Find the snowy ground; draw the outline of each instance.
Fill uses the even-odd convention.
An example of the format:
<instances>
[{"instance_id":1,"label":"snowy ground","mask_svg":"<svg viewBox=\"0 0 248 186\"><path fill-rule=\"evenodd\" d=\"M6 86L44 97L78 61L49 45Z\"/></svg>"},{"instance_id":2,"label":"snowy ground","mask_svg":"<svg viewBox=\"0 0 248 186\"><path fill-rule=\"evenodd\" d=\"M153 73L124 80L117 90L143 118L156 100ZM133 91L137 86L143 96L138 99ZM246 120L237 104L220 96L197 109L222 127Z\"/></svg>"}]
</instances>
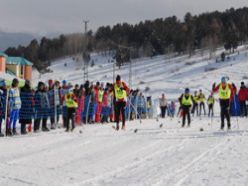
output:
<instances>
[{"instance_id":1,"label":"snowy ground","mask_svg":"<svg viewBox=\"0 0 248 186\"><path fill-rule=\"evenodd\" d=\"M181 128L177 118L160 120L145 120L141 123L138 121L128 123L126 131L114 131L111 124L105 125L87 125L82 128L78 127L74 133L65 133L62 129L47 133L32 134L31 136L6 138L0 140L1 151L0 156L1 161L0 166L0 185L21 186L29 185L74 186L108 185L113 186L117 185L148 186L152 185L156 186L173 185L177 186L182 185L186 186L195 185L247 185L248 177L248 130L247 119L239 119L239 130L237 123L236 118L232 118L233 128L231 132L222 132L218 131L220 123L218 117L214 118L212 125L208 118L203 117L202 119L195 118L190 128ZM203 132L198 131L201 128L205 128ZM133 132L137 127L138 133ZM84 132L79 133L80 129ZM160 124L164 125L160 128Z\"/></svg>"},{"instance_id":2,"label":"snowy ground","mask_svg":"<svg viewBox=\"0 0 248 186\"><path fill-rule=\"evenodd\" d=\"M106 186L151 186L180 186L197 186L201 185L208 186L215 186L219 185L228 186L238 185L246 186L248 182L248 129L247 118L232 118L232 132L220 132L219 109L216 102L216 116L212 121L208 117L194 118L191 127L182 129L178 118L159 120L154 119L148 120L128 122L126 131L115 132L112 128L112 124L104 125L88 125L83 127L77 127L75 132L67 134L61 129L47 133L42 133L0 139L0 185L9 186L35 185L40 186ZM247 51L243 49L239 55L234 54L229 62L215 64L215 60L208 60L207 54L202 56L199 54L191 58L187 56L181 56L169 59L168 56L162 56L140 59L133 62L133 88L139 88L143 90L149 86L151 90L145 95L151 95L155 101L163 91L169 99L176 99L188 86L192 91L202 89L207 97L213 82L219 82L222 75L229 76L232 82L238 83L247 77L248 62ZM53 79L61 80L66 79L73 83L82 83L83 75L82 66L69 58L52 63L51 69L55 72L39 76L38 72L34 73L35 81ZM96 65L89 69L89 78L93 81L112 81L112 63L108 63L109 57L94 55ZM129 66L125 66L115 72L122 75L123 79L128 83ZM66 61L68 67L63 67ZM138 133L133 132L138 127ZM200 132L201 127L204 131ZM163 124L162 128L158 127Z\"/></svg>"}]
</instances>

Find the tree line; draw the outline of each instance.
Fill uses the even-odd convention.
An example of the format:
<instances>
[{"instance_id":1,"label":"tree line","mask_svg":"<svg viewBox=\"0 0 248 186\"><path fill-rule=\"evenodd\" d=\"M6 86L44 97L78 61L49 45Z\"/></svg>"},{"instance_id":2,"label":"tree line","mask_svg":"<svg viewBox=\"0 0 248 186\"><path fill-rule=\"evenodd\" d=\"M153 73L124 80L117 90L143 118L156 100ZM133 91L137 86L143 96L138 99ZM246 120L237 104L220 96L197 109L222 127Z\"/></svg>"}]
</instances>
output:
<instances>
[{"instance_id":1,"label":"tree line","mask_svg":"<svg viewBox=\"0 0 248 186\"><path fill-rule=\"evenodd\" d=\"M133 57L150 56L174 52L179 54L186 53L192 55L196 49L209 49L213 54L218 46L224 46L226 50L233 51L241 44L247 41L248 35L248 7L236 9L232 8L222 12L217 11L204 13L199 15L193 15L187 12L182 21L175 16L156 19L152 21L148 20L142 21L137 24L120 23L113 26L100 26L94 34L91 30L86 34L74 34L62 35L58 38L50 39L43 37L39 42L33 39L27 47L21 46L16 48L10 47L5 51L8 55L17 56L22 56L33 62L36 67L42 68L48 64L52 60L62 57L75 54L94 51L115 50L117 51L116 57L119 59L122 56L128 56ZM120 51L128 52L128 54L119 54Z\"/></svg>"}]
</instances>

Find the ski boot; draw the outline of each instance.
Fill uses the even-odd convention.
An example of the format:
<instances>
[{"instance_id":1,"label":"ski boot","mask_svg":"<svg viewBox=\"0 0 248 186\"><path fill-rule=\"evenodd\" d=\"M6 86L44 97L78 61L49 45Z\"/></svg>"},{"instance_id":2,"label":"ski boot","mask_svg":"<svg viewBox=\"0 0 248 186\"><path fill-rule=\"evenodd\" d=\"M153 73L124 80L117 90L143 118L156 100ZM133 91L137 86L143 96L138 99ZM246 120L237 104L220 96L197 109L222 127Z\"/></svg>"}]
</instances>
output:
<instances>
[{"instance_id":1,"label":"ski boot","mask_svg":"<svg viewBox=\"0 0 248 186\"><path fill-rule=\"evenodd\" d=\"M76 127L72 127L71 132L73 132L75 128Z\"/></svg>"},{"instance_id":2,"label":"ski boot","mask_svg":"<svg viewBox=\"0 0 248 186\"><path fill-rule=\"evenodd\" d=\"M119 128L119 124L116 125L116 129L118 132Z\"/></svg>"},{"instance_id":3,"label":"ski boot","mask_svg":"<svg viewBox=\"0 0 248 186\"><path fill-rule=\"evenodd\" d=\"M15 127L12 132L13 135L19 135L16 130Z\"/></svg>"},{"instance_id":4,"label":"ski boot","mask_svg":"<svg viewBox=\"0 0 248 186\"><path fill-rule=\"evenodd\" d=\"M125 125L126 124L122 125L122 130L125 130Z\"/></svg>"},{"instance_id":5,"label":"ski boot","mask_svg":"<svg viewBox=\"0 0 248 186\"><path fill-rule=\"evenodd\" d=\"M50 130L46 127L45 127L41 129L43 130L41 131L45 132L49 132Z\"/></svg>"}]
</instances>

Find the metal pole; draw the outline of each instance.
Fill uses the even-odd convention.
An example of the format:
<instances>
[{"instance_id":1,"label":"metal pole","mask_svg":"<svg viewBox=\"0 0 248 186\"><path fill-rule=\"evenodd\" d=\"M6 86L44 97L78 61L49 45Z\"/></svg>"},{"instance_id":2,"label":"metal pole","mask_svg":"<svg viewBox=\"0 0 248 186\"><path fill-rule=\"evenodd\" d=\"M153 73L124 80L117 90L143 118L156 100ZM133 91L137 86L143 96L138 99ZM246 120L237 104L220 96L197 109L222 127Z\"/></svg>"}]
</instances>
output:
<instances>
[{"instance_id":1,"label":"metal pole","mask_svg":"<svg viewBox=\"0 0 248 186\"><path fill-rule=\"evenodd\" d=\"M56 96L57 90L56 92L56 87L54 87L54 115L55 119L54 117L55 121L54 119L55 123L54 122L55 126L54 127L56 128L58 122L57 119L57 109L56 100Z\"/></svg>"},{"instance_id":2,"label":"metal pole","mask_svg":"<svg viewBox=\"0 0 248 186\"><path fill-rule=\"evenodd\" d=\"M91 96L90 94L89 99L86 113L86 120L85 124L87 124L88 120L89 109L90 105Z\"/></svg>"},{"instance_id":3,"label":"metal pole","mask_svg":"<svg viewBox=\"0 0 248 186\"><path fill-rule=\"evenodd\" d=\"M131 101L131 97L132 99L131 95L129 95L128 100L128 108L129 106L128 111L128 121L130 121L131 117L130 119L131 109L130 111L131 107L131 104L130 106Z\"/></svg>"},{"instance_id":4,"label":"metal pole","mask_svg":"<svg viewBox=\"0 0 248 186\"><path fill-rule=\"evenodd\" d=\"M87 34L88 24L90 21L89 20L85 20L83 21L85 25L85 34Z\"/></svg>"},{"instance_id":5,"label":"metal pole","mask_svg":"<svg viewBox=\"0 0 248 186\"><path fill-rule=\"evenodd\" d=\"M8 113L7 114L8 110L8 100L9 94L9 90L7 87L6 99L5 112L5 124L6 130L5 128L6 134L7 136L8 125L7 127L8 123L8 117L7 119Z\"/></svg>"}]
</instances>

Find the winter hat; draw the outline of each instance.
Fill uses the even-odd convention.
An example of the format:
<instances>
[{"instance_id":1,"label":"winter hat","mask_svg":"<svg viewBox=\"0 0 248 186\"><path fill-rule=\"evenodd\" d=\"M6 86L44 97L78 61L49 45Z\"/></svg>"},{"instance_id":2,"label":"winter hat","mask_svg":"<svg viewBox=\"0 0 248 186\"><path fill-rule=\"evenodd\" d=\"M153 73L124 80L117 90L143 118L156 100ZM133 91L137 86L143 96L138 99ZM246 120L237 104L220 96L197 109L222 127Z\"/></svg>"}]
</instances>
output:
<instances>
[{"instance_id":1,"label":"winter hat","mask_svg":"<svg viewBox=\"0 0 248 186\"><path fill-rule=\"evenodd\" d=\"M120 75L117 75L116 80L116 81L120 81L121 79Z\"/></svg>"},{"instance_id":2,"label":"winter hat","mask_svg":"<svg viewBox=\"0 0 248 186\"><path fill-rule=\"evenodd\" d=\"M44 88L45 84L44 83L40 81L38 84L38 90L43 90L41 88ZM42 86L43 86L44 87L42 87Z\"/></svg>"},{"instance_id":3,"label":"winter hat","mask_svg":"<svg viewBox=\"0 0 248 186\"><path fill-rule=\"evenodd\" d=\"M14 78L12 82L12 86L14 86L14 87L18 85L19 81L17 78Z\"/></svg>"},{"instance_id":4,"label":"winter hat","mask_svg":"<svg viewBox=\"0 0 248 186\"><path fill-rule=\"evenodd\" d=\"M25 80L25 86L30 87L31 87L31 81L29 80Z\"/></svg>"},{"instance_id":5,"label":"winter hat","mask_svg":"<svg viewBox=\"0 0 248 186\"><path fill-rule=\"evenodd\" d=\"M190 92L189 88L186 88L185 91L186 95L187 94Z\"/></svg>"},{"instance_id":6,"label":"winter hat","mask_svg":"<svg viewBox=\"0 0 248 186\"><path fill-rule=\"evenodd\" d=\"M5 87L6 86L6 82L4 80L0 82L0 87Z\"/></svg>"},{"instance_id":7,"label":"winter hat","mask_svg":"<svg viewBox=\"0 0 248 186\"><path fill-rule=\"evenodd\" d=\"M64 80L62 82L63 85L67 84L67 82L68 81Z\"/></svg>"},{"instance_id":8,"label":"winter hat","mask_svg":"<svg viewBox=\"0 0 248 186\"><path fill-rule=\"evenodd\" d=\"M73 88L73 87L72 83L68 83L68 88Z\"/></svg>"},{"instance_id":9,"label":"winter hat","mask_svg":"<svg viewBox=\"0 0 248 186\"><path fill-rule=\"evenodd\" d=\"M53 85L53 81L54 80L50 79L48 81L49 86Z\"/></svg>"},{"instance_id":10,"label":"winter hat","mask_svg":"<svg viewBox=\"0 0 248 186\"><path fill-rule=\"evenodd\" d=\"M226 78L224 77L222 77L221 80L222 83L226 83Z\"/></svg>"}]
</instances>

